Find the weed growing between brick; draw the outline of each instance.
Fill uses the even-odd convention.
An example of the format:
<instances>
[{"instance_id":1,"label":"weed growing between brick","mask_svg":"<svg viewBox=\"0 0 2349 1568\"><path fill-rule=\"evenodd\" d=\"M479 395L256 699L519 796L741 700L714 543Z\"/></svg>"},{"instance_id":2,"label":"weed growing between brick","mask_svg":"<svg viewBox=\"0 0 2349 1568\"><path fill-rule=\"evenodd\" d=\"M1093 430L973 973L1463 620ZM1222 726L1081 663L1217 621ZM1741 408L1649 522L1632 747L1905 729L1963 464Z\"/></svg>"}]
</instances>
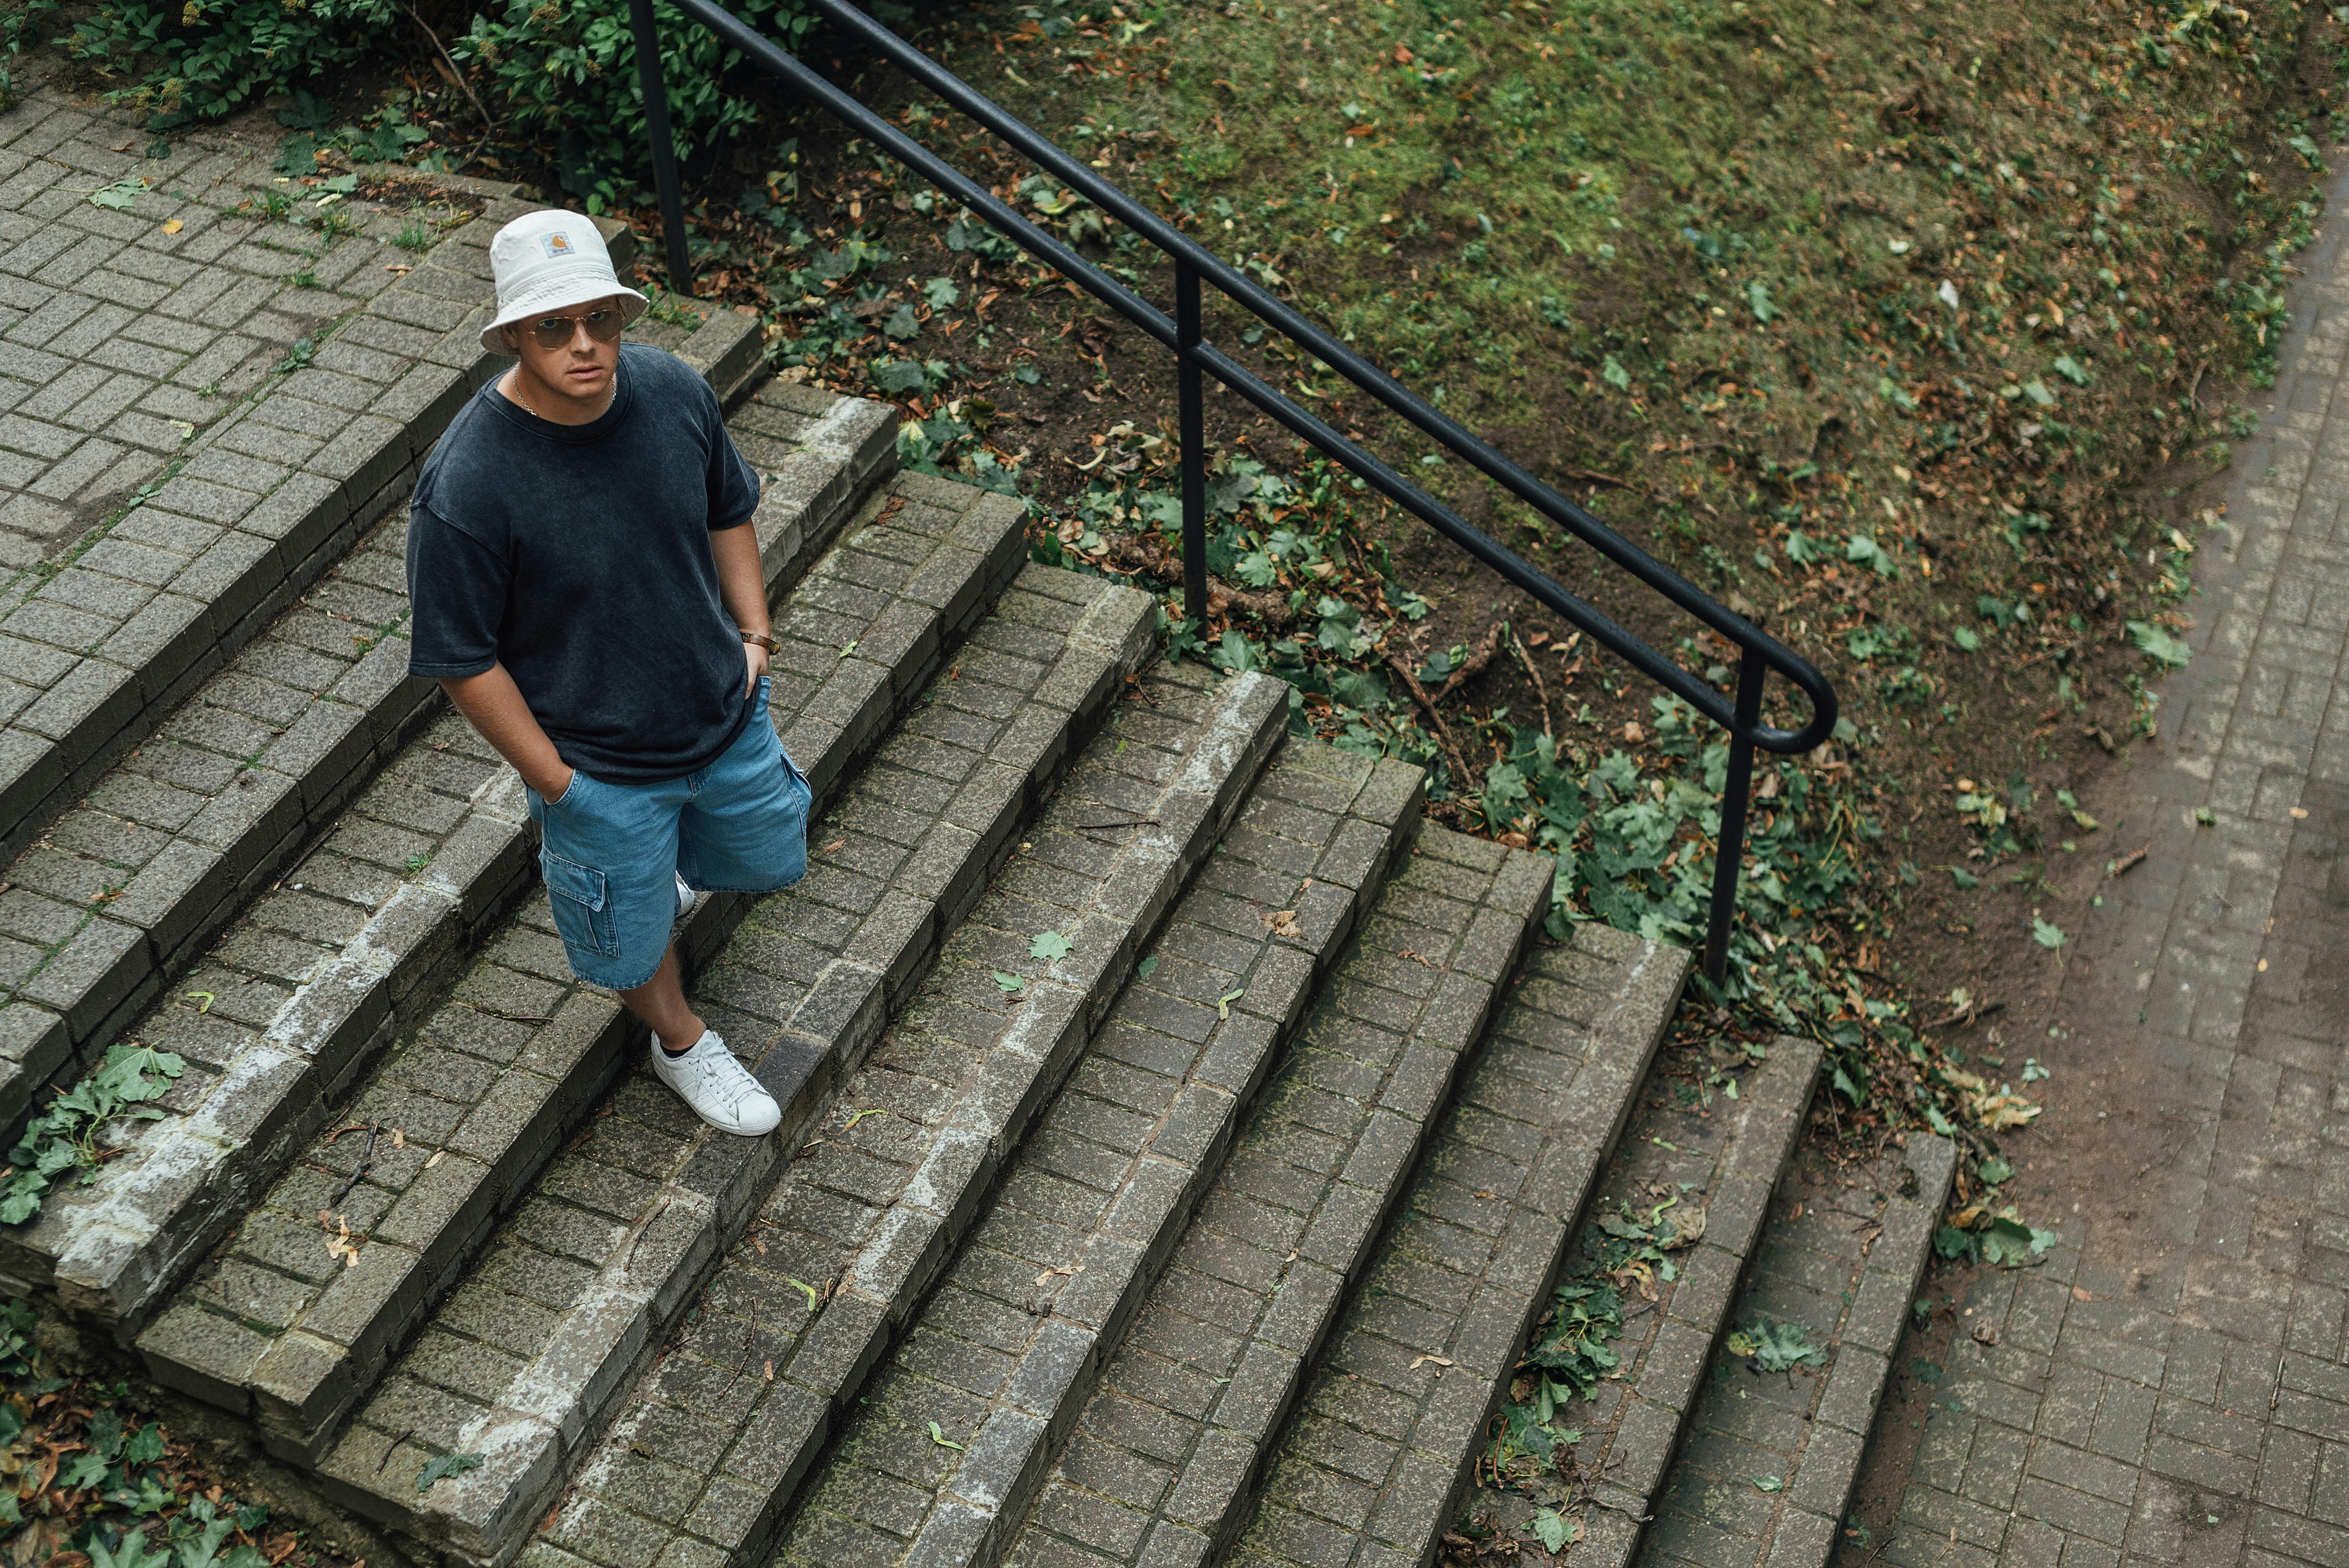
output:
<instances>
[{"instance_id":1,"label":"weed growing between brick","mask_svg":"<svg viewBox=\"0 0 2349 1568\"><path fill-rule=\"evenodd\" d=\"M94 1181L98 1169L112 1149L99 1141L101 1131L118 1119L158 1119L163 1113L150 1103L166 1096L185 1069L184 1057L129 1041L111 1048L98 1069L51 1100L45 1111L32 1119L9 1158L8 1169L0 1174L0 1225L29 1222L50 1189L70 1173L78 1172L83 1182Z\"/></svg>"}]
</instances>

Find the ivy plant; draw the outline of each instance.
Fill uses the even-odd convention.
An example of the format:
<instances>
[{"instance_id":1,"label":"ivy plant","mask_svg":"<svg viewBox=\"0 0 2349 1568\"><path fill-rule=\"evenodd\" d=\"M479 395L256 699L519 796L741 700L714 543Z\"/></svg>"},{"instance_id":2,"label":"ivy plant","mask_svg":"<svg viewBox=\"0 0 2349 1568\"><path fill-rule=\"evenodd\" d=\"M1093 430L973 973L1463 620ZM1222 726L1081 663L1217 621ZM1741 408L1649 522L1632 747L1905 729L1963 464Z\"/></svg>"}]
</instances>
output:
<instances>
[{"instance_id":1,"label":"ivy plant","mask_svg":"<svg viewBox=\"0 0 2349 1568\"><path fill-rule=\"evenodd\" d=\"M11 1168L0 1194L0 1223L23 1223L36 1214L48 1191L69 1172L79 1171L84 1183L89 1181L112 1149L98 1142L104 1127L119 1119L155 1119L164 1113L151 1103L166 1095L186 1067L182 1057L133 1043L113 1047L98 1068L69 1090L58 1095L43 1113L31 1121L9 1159Z\"/></svg>"}]
</instances>

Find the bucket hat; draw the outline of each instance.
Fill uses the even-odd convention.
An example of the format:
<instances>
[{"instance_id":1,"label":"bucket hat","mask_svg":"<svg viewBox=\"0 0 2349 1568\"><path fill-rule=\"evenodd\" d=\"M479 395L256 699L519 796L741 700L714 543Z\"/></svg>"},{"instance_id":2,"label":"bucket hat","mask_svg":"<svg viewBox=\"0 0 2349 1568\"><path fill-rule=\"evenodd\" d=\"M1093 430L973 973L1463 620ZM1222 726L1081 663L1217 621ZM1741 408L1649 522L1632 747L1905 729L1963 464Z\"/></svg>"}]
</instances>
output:
<instances>
[{"instance_id":1,"label":"bucket hat","mask_svg":"<svg viewBox=\"0 0 2349 1568\"><path fill-rule=\"evenodd\" d=\"M644 295L619 282L605 242L594 222L582 212L541 209L507 222L491 241L490 254L498 296L498 315L480 334L481 345L492 354L512 355L501 329L552 311L616 295L621 300L624 325L636 320L648 305Z\"/></svg>"}]
</instances>

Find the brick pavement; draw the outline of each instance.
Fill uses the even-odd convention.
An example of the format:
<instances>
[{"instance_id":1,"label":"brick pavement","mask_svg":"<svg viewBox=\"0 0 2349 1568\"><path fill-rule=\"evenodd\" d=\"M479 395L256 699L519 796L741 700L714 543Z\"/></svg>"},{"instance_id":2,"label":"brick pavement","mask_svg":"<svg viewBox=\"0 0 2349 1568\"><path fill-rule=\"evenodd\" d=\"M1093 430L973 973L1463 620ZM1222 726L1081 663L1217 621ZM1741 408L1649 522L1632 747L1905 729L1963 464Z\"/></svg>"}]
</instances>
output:
<instances>
[{"instance_id":1,"label":"brick pavement","mask_svg":"<svg viewBox=\"0 0 2349 1568\"><path fill-rule=\"evenodd\" d=\"M1726 1322L1740 1328L1765 1322L1801 1325L1822 1363L1774 1373L1722 1346L1690 1418L1682 1448L1655 1502L1656 1522L1640 1536L1639 1568L1687 1564L1693 1568L1820 1568L1834 1550L1878 1401L1950 1191L1956 1150L1949 1140L1919 1132L1868 1166L1849 1171L1796 1159L1804 1179L1778 1195L1747 1281Z\"/></svg>"},{"instance_id":2,"label":"brick pavement","mask_svg":"<svg viewBox=\"0 0 2349 1568\"><path fill-rule=\"evenodd\" d=\"M372 618L345 622L323 606L296 609L120 766L64 825L103 839L137 827L159 835L175 796L212 779L222 799L182 820L153 858L164 885L131 881L119 902L141 901L127 916L93 915L33 978L71 980L97 1013L134 1008L135 1037L180 1052L191 1065L153 1122L134 1124L95 1182L52 1191L37 1222L0 1234L0 1270L17 1289L51 1287L78 1310L135 1331L184 1264L221 1235L392 1035L409 1026L521 890L532 847L518 779L454 718L399 748L398 730L418 719L405 662L403 525L394 522L351 558L315 600ZM814 624L777 650L776 713L823 792L873 737L831 745L844 721L863 709L891 710L888 664L842 659L839 602L868 590L844 581L827 588L823 567L800 596L825 605ZM777 387L778 407L750 405L732 420L755 461L788 465L823 447L836 474L854 473L857 452L831 438L861 420L886 453L887 423L871 406ZM903 503L890 550L966 569L973 555L948 536L992 527L999 581L1017 566L1017 510L949 486L974 515ZM818 554L846 519L854 491L834 497L826 520L808 511L806 486L780 486L753 522L764 539L799 541L802 558ZM320 668L357 627L380 642L298 718L289 708L303 694L280 677ZM24 859L33 886L68 891L94 875L84 862L36 849ZM133 966L141 923L188 934L188 965ZM255 896L202 919L207 856ZM0 1013L0 1023L59 1025L37 1005L61 999L35 986ZM922 634L902 615L863 639L877 655ZM809 561L776 562L778 583L798 579ZM372 782L361 769L372 750L390 754ZM81 1040L93 1057L112 1042L101 1033ZM356 801L336 812L333 798L364 786ZM935 498L935 480L900 481ZM273 744L270 719L290 721ZM444 711L430 695L422 717Z\"/></svg>"},{"instance_id":3,"label":"brick pavement","mask_svg":"<svg viewBox=\"0 0 2349 1568\"><path fill-rule=\"evenodd\" d=\"M2325 235L2302 256L2294 321L2259 438L2238 449L2225 536L2209 536L2189 666L2167 681L2158 755L2137 763L2126 819L2153 841L2144 865L2105 889L2062 985L2059 1014L2076 1038L2050 1055L2122 1067L2148 1079L2156 1116L2125 1135L2147 1155L2129 1209L2096 1226L2059 1213L2064 1238L2041 1269L1986 1275L1973 1288L1883 1558L1899 1568L1957 1568L1994 1562L2085 1568L2135 1563L2349 1563L2349 1120L2342 1053L2349 1039L2349 696L2341 685L2349 617L2349 399L2339 391L2349 344L2349 256L2341 219L2349 181L2336 177Z\"/></svg>"}]
</instances>

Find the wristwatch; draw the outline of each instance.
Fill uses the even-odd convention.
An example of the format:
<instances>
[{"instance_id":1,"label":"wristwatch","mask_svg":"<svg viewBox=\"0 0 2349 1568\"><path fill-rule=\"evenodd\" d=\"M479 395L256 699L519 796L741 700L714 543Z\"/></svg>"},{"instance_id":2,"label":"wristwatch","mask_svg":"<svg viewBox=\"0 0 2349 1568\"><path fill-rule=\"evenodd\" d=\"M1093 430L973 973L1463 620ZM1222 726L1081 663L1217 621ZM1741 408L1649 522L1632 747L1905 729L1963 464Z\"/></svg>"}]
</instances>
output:
<instances>
[{"instance_id":1,"label":"wristwatch","mask_svg":"<svg viewBox=\"0 0 2349 1568\"><path fill-rule=\"evenodd\" d=\"M776 649L776 643L771 634L765 633L757 633L745 631L740 634L741 642L758 645L771 655Z\"/></svg>"}]
</instances>

